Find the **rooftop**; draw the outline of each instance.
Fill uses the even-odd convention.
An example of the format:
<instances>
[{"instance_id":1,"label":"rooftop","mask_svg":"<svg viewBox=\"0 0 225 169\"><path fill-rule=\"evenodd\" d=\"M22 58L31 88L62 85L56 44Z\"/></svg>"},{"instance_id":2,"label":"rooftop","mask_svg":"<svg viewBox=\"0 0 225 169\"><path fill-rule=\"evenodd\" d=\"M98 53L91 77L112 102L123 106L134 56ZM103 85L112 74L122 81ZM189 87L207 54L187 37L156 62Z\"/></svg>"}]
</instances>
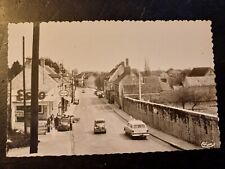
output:
<instances>
[{"instance_id":1,"label":"rooftop","mask_svg":"<svg viewBox=\"0 0 225 169\"><path fill-rule=\"evenodd\" d=\"M205 76L209 71L213 71L213 69L209 67L196 67L198 68L193 68L188 76L191 77Z\"/></svg>"}]
</instances>

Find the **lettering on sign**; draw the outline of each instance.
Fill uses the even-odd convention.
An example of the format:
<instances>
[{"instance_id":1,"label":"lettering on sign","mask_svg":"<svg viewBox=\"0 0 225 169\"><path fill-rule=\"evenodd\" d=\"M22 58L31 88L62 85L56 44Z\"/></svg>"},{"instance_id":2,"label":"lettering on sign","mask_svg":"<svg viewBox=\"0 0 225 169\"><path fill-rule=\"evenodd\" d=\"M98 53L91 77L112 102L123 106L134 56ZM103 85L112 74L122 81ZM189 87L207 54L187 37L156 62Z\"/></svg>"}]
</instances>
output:
<instances>
[{"instance_id":1,"label":"lettering on sign","mask_svg":"<svg viewBox=\"0 0 225 169\"><path fill-rule=\"evenodd\" d=\"M18 101L22 101L24 99L23 90L18 90L17 93L17 99ZM43 100L46 96L45 92L39 92L38 97L39 100ZM25 99L27 100L31 100L31 92L29 91L25 93Z\"/></svg>"}]
</instances>

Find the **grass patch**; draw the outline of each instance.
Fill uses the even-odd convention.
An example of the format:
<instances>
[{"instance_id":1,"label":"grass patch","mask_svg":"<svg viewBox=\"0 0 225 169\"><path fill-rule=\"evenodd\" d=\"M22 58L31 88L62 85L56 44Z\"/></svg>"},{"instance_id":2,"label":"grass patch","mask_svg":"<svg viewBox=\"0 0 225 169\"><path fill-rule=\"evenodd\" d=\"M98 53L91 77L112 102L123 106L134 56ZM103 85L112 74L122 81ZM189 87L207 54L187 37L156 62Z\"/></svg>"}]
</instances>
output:
<instances>
[{"instance_id":1,"label":"grass patch","mask_svg":"<svg viewBox=\"0 0 225 169\"><path fill-rule=\"evenodd\" d=\"M8 134L8 139L12 141L7 143L8 144L8 148L10 149L15 148L27 147L30 146L30 136L29 134L25 136L26 135L22 132L17 131L19 130L11 130L13 131L9 131Z\"/></svg>"}]
</instances>

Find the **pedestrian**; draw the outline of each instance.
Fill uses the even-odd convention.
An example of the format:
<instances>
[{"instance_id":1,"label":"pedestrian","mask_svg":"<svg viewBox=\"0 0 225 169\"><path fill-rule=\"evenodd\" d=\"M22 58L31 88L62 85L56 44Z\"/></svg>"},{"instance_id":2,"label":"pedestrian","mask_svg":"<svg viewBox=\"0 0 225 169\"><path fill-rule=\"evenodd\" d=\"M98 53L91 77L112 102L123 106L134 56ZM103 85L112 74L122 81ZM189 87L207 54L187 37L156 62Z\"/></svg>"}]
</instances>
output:
<instances>
[{"instance_id":1,"label":"pedestrian","mask_svg":"<svg viewBox=\"0 0 225 169\"><path fill-rule=\"evenodd\" d=\"M72 120L70 116L70 130L72 130Z\"/></svg>"},{"instance_id":2,"label":"pedestrian","mask_svg":"<svg viewBox=\"0 0 225 169\"><path fill-rule=\"evenodd\" d=\"M59 124L59 117L57 115L55 118L55 126L56 130Z\"/></svg>"},{"instance_id":3,"label":"pedestrian","mask_svg":"<svg viewBox=\"0 0 225 169\"><path fill-rule=\"evenodd\" d=\"M51 123L51 128L53 128L54 120L54 115L53 113L50 117Z\"/></svg>"},{"instance_id":4,"label":"pedestrian","mask_svg":"<svg viewBox=\"0 0 225 169\"><path fill-rule=\"evenodd\" d=\"M52 122L54 119L54 114L53 113L50 117Z\"/></svg>"},{"instance_id":5,"label":"pedestrian","mask_svg":"<svg viewBox=\"0 0 225 169\"><path fill-rule=\"evenodd\" d=\"M51 120L49 117L47 120L47 132L50 132L50 128Z\"/></svg>"}]
</instances>

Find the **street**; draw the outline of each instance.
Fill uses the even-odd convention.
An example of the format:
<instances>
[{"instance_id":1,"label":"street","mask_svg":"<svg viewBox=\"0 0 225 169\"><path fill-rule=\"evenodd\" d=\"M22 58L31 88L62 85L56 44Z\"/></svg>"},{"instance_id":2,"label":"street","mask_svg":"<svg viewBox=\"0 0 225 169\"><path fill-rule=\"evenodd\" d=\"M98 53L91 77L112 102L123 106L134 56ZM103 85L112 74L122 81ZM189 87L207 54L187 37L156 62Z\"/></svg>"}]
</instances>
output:
<instances>
[{"instance_id":1,"label":"street","mask_svg":"<svg viewBox=\"0 0 225 169\"><path fill-rule=\"evenodd\" d=\"M12 157L31 156L35 155L39 156L52 155L83 155L100 154L123 153L147 152L166 151L174 151L178 149L165 142L160 140L153 136L149 135L147 140L138 139L134 139L124 134L124 127L126 123L125 119L124 119L115 112L113 110L110 105L103 100L104 98L99 99L94 93L92 89L85 88L85 93L82 93L83 88L77 88L75 97L80 100L78 105L71 105L68 109L69 112L73 114L80 119L77 123L73 123L73 127L72 131L59 132L55 129L46 135L39 135L40 143L38 147L38 154L29 154L29 147L12 149L8 152L7 156ZM105 119L107 132L106 134L94 134L94 120L97 118L101 118Z\"/></svg>"},{"instance_id":2,"label":"street","mask_svg":"<svg viewBox=\"0 0 225 169\"><path fill-rule=\"evenodd\" d=\"M85 89L85 93L81 93L82 89L78 88L76 92L76 98L80 98L80 104L74 108L74 115L80 118L79 122L74 124L72 134L71 133L72 154L80 155L89 154L101 154L120 153L143 152L168 151L178 150L166 143L161 141L150 135L147 140L133 139L128 136L124 134L123 128L126 123L127 122L123 119L112 110L110 106L106 104L103 100L94 95L94 91L91 89ZM106 123L107 134L94 134L93 130L94 126L94 120L97 118L105 118Z\"/></svg>"}]
</instances>

